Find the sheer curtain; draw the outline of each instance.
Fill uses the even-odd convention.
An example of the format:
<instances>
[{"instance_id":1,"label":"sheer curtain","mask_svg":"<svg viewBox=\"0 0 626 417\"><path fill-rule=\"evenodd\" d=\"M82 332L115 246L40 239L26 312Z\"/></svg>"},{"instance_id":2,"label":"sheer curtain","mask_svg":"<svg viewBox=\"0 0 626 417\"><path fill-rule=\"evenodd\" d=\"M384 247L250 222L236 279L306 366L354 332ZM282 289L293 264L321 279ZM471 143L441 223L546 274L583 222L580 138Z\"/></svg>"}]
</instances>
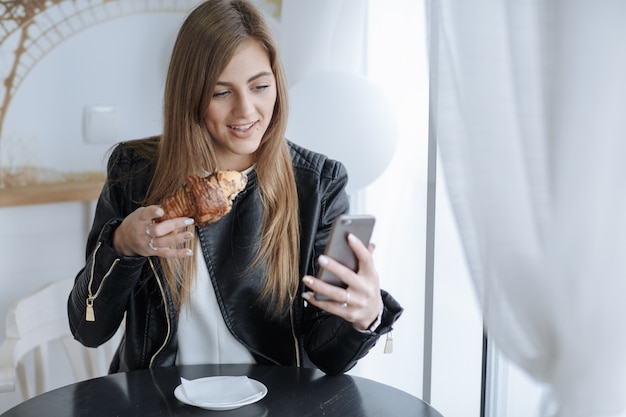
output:
<instances>
[{"instance_id":1,"label":"sheer curtain","mask_svg":"<svg viewBox=\"0 0 626 417\"><path fill-rule=\"evenodd\" d=\"M626 416L626 193L622 190L626 171L626 57L620 44L626 39L626 3L622 1L567 0L539 1L488 0L473 2L449 0L432 0L431 26L437 31L432 52L436 95L436 130L449 193L471 274L483 309L487 331L505 355L547 388L548 394L538 415L563 417Z\"/></svg>"}]
</instances>

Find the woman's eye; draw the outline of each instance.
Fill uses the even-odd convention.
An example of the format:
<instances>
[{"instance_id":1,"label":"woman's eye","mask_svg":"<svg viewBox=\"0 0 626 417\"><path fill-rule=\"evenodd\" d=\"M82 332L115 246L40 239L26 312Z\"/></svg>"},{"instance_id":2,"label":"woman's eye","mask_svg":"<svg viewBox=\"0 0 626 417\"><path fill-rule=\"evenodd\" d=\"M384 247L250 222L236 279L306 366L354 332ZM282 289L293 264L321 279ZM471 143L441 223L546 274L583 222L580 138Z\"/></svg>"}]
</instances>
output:
<instances>
[{"instance_id":1,"label":"woman's eye","mask_svg":"<svg viewBox=\"0 0 626 417\"><path fill-rule=\"evenodd\" d=\"M270 87L268 86L270 85L258 85L253 88L255 92L256 91L259 92L264 90Z\"/></svg>"},{"instance_id":2,"label":"woman's eye","mask_svg":"<svg viewBox=\"0 0 626 417\"><path fill-rule=\"evenodd\" d=\"M217 92L213 94L213 98L222 98L226 96L229 92L227 91L220 91L222 92Z\"/></svg>"}]
</instances>

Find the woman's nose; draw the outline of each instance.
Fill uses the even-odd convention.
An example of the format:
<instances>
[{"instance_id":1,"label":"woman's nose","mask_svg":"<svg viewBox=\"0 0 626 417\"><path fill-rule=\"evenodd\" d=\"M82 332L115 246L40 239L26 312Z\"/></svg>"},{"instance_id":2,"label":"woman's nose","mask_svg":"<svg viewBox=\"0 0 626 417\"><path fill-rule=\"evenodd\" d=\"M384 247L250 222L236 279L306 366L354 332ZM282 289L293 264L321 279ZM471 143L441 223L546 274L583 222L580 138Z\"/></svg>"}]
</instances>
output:
<instances>
[{"instance_id":1,"label":"woman's nose","mask_svg":"<svg viewBox=\"0 0 626 417\"><path fill-rule=\"evenodd\" d=\"M253 99L247 94L241 94L238 98L235 111L238 116L247 116L253 114L255 110Z\"/></svg>"}]
</instances>

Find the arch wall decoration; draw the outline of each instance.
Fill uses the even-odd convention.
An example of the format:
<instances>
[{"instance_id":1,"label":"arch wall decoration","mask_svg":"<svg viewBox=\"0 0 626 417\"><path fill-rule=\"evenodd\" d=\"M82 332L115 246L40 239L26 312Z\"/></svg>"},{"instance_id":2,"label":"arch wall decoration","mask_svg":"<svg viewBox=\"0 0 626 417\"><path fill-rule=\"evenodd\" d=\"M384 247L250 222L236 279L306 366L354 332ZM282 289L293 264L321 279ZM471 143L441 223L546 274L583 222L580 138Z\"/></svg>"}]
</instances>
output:
<instances>
[{"instance_id":1,"label":"arch wall decoration","mask_svg":"<svg viewBox=\"0 0 626 417\"><path fill-rule=\"evenodd\" d=\"M3 129L8 110L21 84L35 66L58 45L88 28L115 19L141 13L187 13L201 0L8 0L0 3L0 48L9 58L0 69L0 156L3 151ZM68 201L88 201L98 197L104 178L104 172L83 172L75 173L53 172L33 166L3 166L0 162L0 207ZM260 7L276 19L280 18L281 0L256 0Z\"/></svg>"}]
</instances>

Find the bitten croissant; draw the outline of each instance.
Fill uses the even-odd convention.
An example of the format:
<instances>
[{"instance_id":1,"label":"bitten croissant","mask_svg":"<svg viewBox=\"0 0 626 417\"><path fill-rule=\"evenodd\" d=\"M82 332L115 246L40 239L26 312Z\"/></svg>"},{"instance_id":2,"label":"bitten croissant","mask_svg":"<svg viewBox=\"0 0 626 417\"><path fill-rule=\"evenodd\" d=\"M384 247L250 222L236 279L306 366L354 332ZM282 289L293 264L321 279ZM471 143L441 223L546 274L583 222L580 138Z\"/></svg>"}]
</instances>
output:
<instances>
[{"instance_id":1,"label":"bitten croissant","mask_svg":"<svg viewBox=\"0 0 626 417\"><path fill-rule=\"evenodd\" d=\"M247 183L247 176L243 173L236 171L224 170L215 172L205 177L189 176L186 183L173 195L167 198L162 202L161 206L165 213L160 220L165 220L178 217L190 217L194 219L196 225L202 227L216 222L229 213L232 207L232 202L238 193L244 189Z\"/></svg>"}]
</instances>

